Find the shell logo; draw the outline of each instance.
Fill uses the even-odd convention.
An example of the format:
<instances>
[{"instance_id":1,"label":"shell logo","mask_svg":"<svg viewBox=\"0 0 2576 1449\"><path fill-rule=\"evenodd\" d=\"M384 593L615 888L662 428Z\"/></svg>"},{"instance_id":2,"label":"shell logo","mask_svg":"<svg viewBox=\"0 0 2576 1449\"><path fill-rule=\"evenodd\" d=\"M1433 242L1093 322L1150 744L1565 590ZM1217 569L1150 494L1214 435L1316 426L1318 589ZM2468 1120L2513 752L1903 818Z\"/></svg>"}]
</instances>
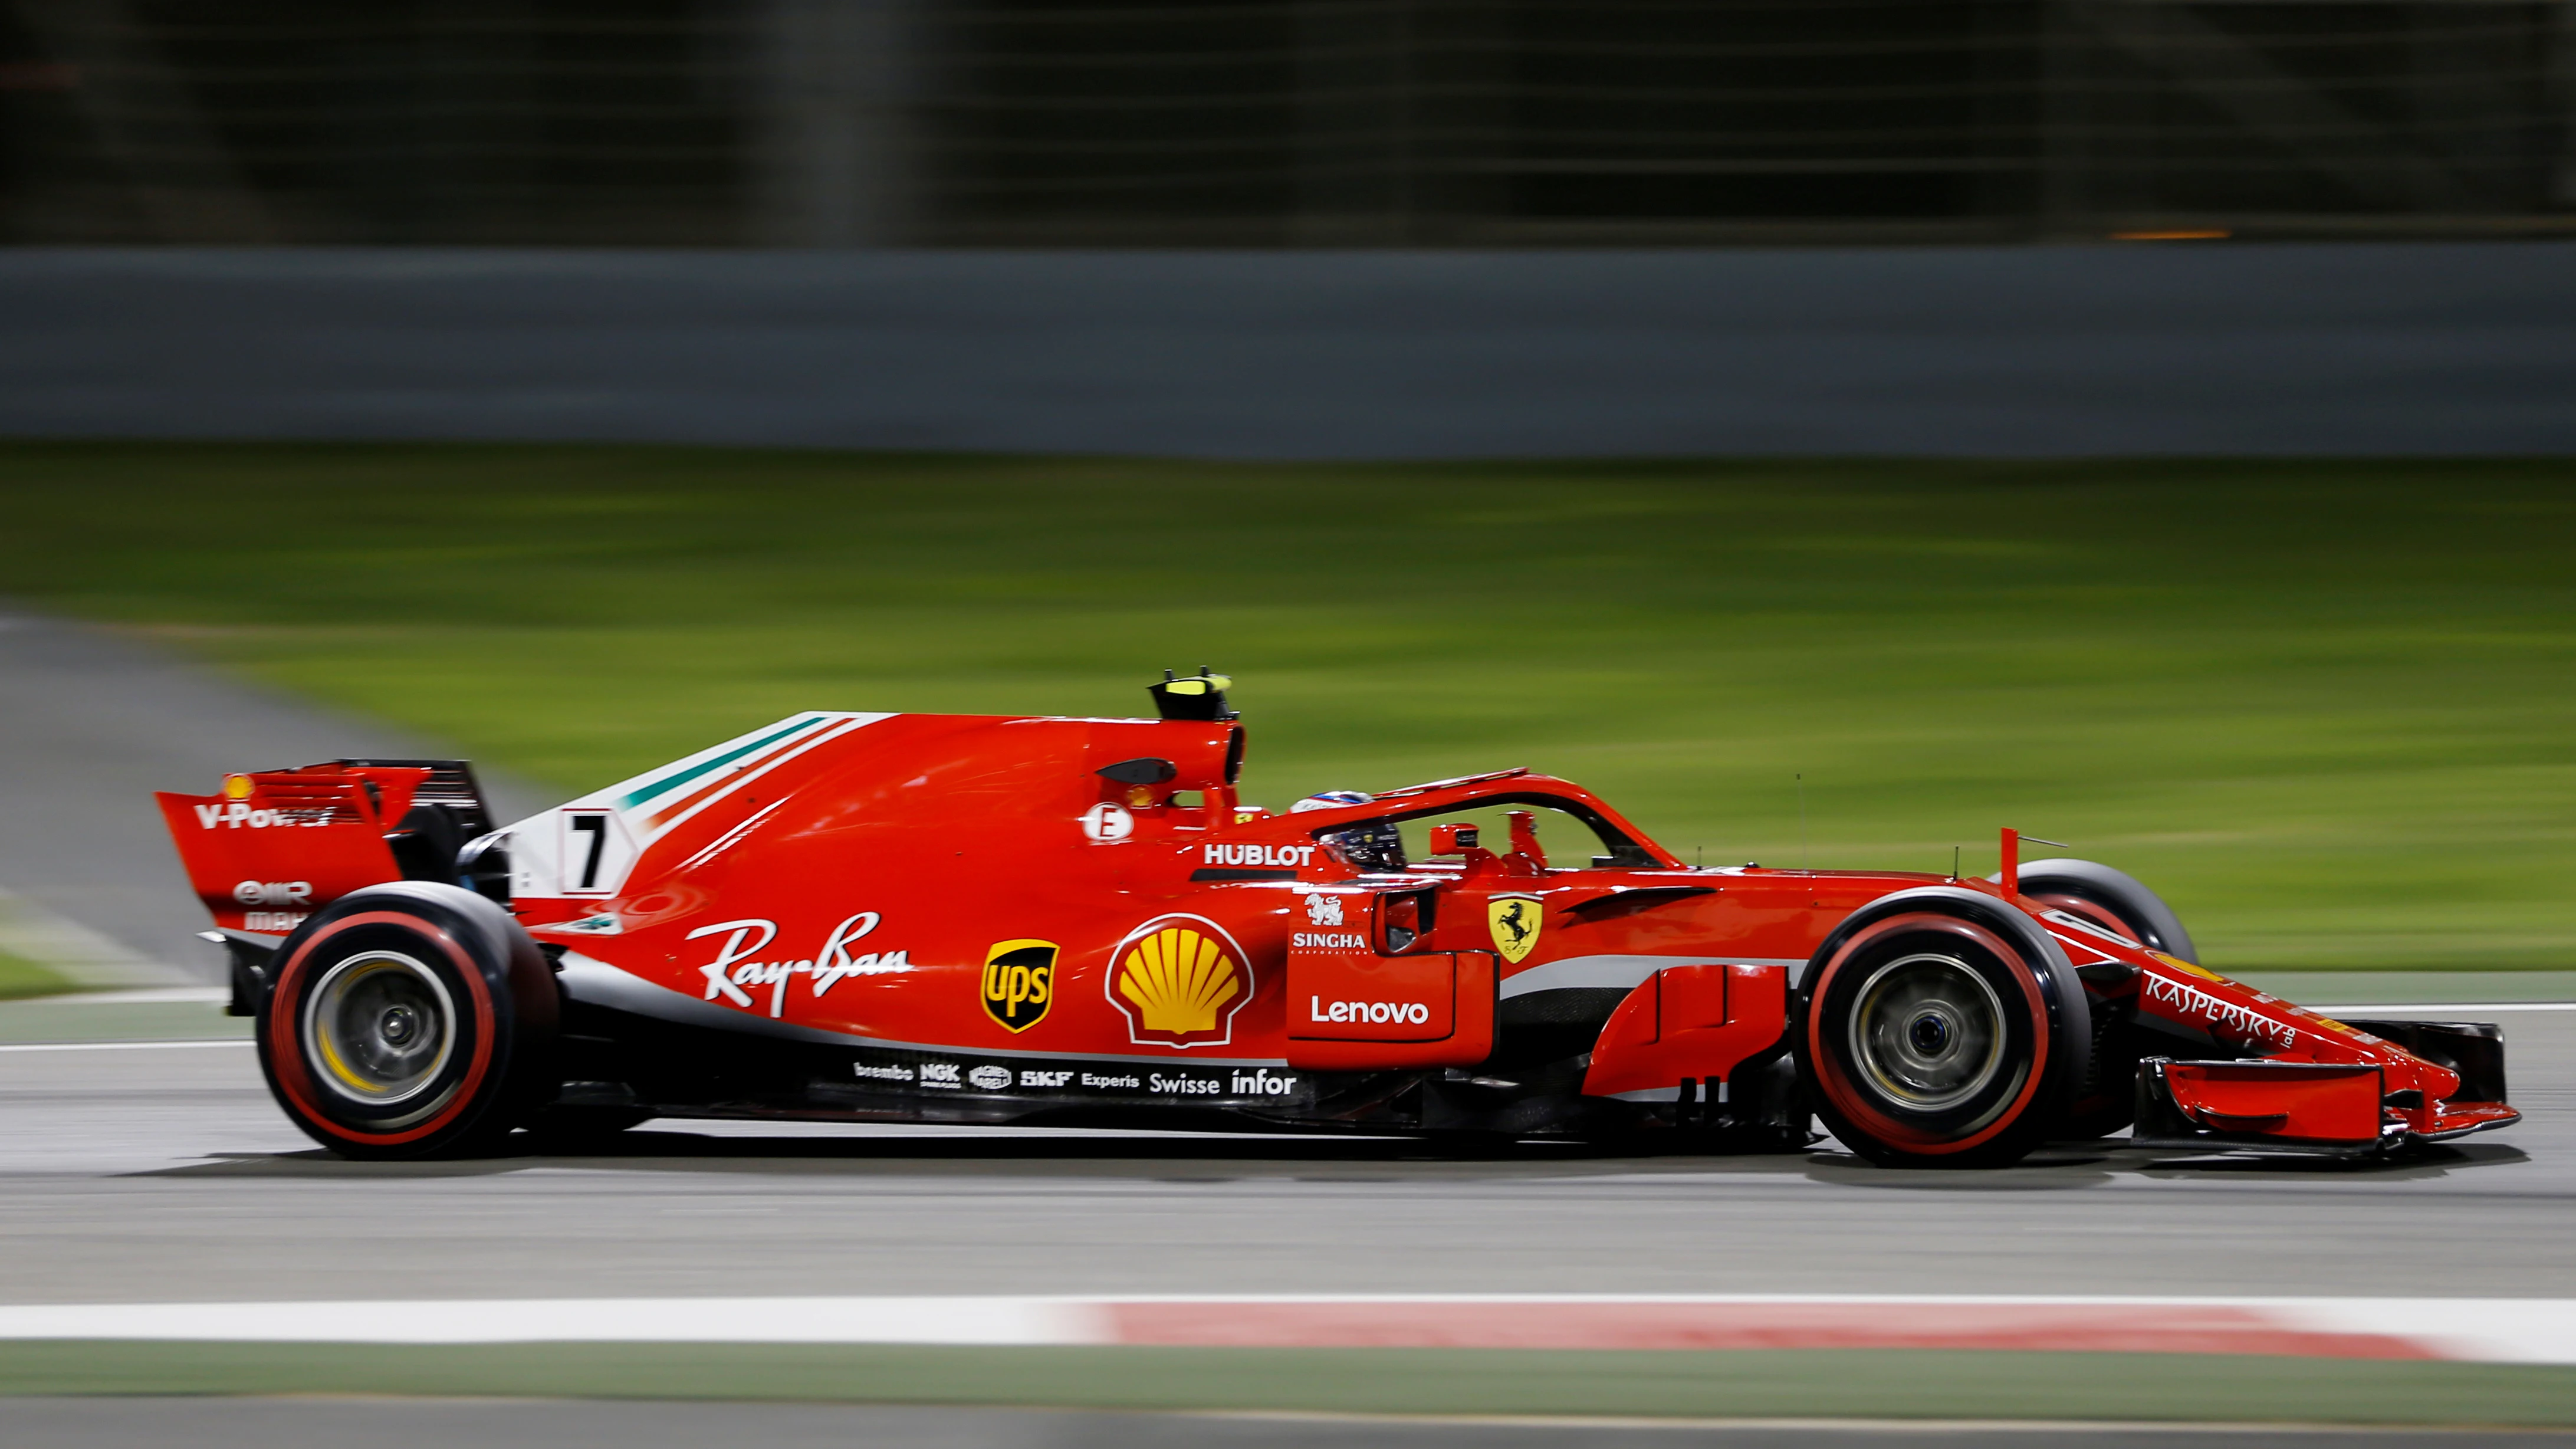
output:
<instances>
[{"instance_id":1,"label":"shell logo","mask_svg":"<svg viewBox=\"0 0 2576 1449\"><path fill-rule=\"evenodd\" d=\"M1116 966L1109 976L1109 1000L1129 1019L1131 1042L1178 1047L1227 1044L1233 1016L1252 994L1253 976L1240 948L1222 928L1199 916L1174 915L1157 918L1131 932L1111 954Z\"/></svg>"}]
</instances>

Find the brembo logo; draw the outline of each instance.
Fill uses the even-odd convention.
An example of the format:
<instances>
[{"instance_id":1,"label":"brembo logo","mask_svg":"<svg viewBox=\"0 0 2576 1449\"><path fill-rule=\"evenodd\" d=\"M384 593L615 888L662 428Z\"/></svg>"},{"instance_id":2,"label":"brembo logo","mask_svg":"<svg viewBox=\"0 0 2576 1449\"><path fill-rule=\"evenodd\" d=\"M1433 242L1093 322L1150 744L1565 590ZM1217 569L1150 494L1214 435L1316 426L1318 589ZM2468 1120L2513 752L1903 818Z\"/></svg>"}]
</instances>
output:
<instances>
[{"instance_id":1,"label":"brembo logo","mask_svg":"<svg viewBox=\"0 0 2576 1449\"><path fill-rule=\"evenodd\" d=\"M912 970L906 950L854 955L847 948L876 929L881 916L870 910L847 917L829 933L818 955L809 959L755 961L779 933L775 922L765 919L741 919L703 926L689 932L688 940L728 933L714 960L697 968L706 982L705 1001L723 1000L749 1010L755 1003L744 986L770 986L769 1017L782 1017L787 985L793 975L809 976L814 997L822 997L843 979L858 976L905 973Z\"/></svg>"},{"instance_id":2,"label":"brembo logo","mask_svg":"<svg viewBox=\"0 0 2576 1449\"><path fill-rule=\"evenodd\" d=\"M1318 995L1310 995L1309 1020L1318 1023L1427 1024L1431 1016L1430 1008L1424 1003L1341 1001L1322 1003Z\"/></svg>"}]
</instances>

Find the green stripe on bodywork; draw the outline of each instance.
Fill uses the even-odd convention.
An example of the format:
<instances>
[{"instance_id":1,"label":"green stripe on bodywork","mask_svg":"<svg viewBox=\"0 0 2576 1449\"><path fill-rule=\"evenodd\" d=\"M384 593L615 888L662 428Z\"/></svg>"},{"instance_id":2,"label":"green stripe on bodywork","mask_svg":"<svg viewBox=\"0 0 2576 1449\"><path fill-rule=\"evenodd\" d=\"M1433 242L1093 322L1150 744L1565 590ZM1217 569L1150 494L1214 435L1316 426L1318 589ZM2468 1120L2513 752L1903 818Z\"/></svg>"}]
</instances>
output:
<instances>
[{"instance_id":1,"label":"green stripe on bodywork","mask_svg":"<svg viewBox=\"0 0 2576 1449\"><path fill-rule=\"evenodd\" d=\"M730 752L695 765L624 796L621 804L630 807L640 805L677 787L722 767L821 721L809 718L772 733Z\"/></svg>"}]
</instances>

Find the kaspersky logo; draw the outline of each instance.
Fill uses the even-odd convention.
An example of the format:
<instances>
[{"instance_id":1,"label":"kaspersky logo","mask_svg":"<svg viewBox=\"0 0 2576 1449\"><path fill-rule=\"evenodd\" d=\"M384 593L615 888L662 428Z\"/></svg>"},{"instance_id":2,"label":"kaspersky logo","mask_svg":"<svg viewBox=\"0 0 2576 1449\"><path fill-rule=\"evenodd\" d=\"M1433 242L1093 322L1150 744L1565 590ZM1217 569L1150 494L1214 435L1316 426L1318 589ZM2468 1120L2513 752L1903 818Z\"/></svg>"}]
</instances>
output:
<instances>
[{"instance_id":1,"label":"kaspersky logo","mask_svg":"<svg viewBox=\"0 0 2576 1449\"><path fill-rule=\"evenodd\" d=\"M1255 980L1243 951L1223 929L1205 918L1177 914L1157 918L1137 928L1115 949L1107 978L1109 1001L1128 1018L1133 1043L1184 1048L1228 1043L1233 1016L1251 996Z\"/></svg>"},{"instance_id":2,"label":"kaspersky logo","mask_svg":"<svg viewBox=\"0 0 2576 1449\"><path fill-rule=\"evenodd\" d=\"M1052 975L1060 947L1055 943L1030 938L998 942L989 948L981 977L981 993L984 1010L999 1024L1014 1034L1027 1030L1045 1017L1052 1001Z\"/></svg>"}]
</instances>

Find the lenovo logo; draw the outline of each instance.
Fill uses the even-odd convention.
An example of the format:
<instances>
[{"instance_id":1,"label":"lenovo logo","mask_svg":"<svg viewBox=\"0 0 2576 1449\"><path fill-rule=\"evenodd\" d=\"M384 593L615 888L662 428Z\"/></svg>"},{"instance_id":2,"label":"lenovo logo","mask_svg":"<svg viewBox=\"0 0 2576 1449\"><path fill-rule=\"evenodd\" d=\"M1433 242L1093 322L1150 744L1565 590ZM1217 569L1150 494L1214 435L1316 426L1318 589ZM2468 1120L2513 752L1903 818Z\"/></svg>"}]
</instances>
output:
<instances>
[{"instance_id":1,"label":"lenovo logo","mask_svg":"<svg viewBox=\"0 0 2576 1449\"><path fill-rule=\"evenodd\" d=\"M1426 1024L1431 1020L1431 1008L1424 1003L1341 1001L1322 1003L1318 995L1310 995L1309 1021L1316 1023Z\"/></svg>"}]
</instances>

